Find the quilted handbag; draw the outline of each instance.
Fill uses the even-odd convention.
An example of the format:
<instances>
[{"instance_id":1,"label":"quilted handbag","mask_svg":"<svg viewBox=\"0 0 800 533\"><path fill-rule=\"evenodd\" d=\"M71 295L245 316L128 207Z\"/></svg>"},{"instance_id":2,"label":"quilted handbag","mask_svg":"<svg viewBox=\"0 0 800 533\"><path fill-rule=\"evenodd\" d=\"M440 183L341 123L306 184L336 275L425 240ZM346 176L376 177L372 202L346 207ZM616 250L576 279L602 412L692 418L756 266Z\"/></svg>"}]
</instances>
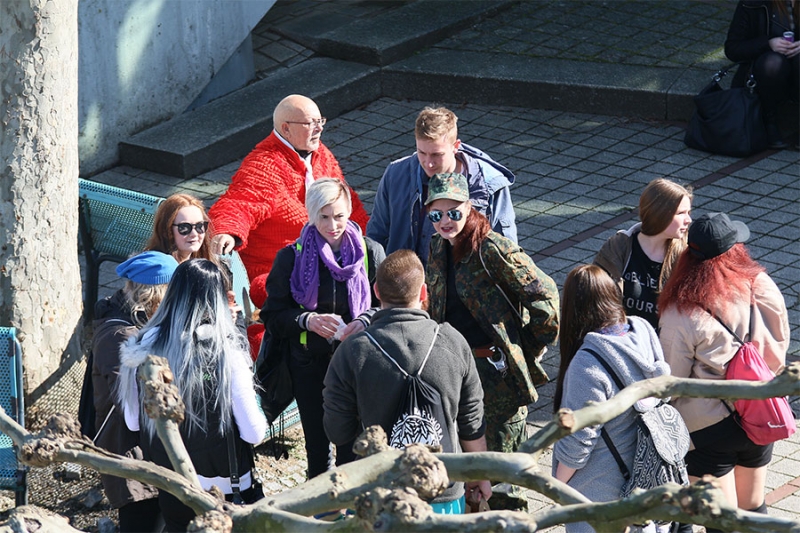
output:
<instances>
[{"instance_id":1,"label":"quilted handbag","mask_svg":"<svg viewBox=\"0 0 800 533\"><path fill-rule=\"evenodd\" d=\"M716 154L737 157L745 157L766 150L768 143L759 98L755 92L756 82L751 73L745 87L723 89L718 83L736 63L716 72L709 84L694 97L696 109L688 124L684 141L688 147Z\"/></svg>"}]
</instances>

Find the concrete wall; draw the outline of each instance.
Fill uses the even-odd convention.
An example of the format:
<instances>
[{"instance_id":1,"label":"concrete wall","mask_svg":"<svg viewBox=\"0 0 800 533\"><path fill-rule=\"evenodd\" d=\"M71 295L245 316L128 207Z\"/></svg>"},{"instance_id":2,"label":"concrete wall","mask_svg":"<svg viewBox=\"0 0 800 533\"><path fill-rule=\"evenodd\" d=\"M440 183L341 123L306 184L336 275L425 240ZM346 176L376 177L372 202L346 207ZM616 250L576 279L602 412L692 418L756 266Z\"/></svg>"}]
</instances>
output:
<instances>
[{"instance_id":1,"label":"concrete wall","mask_svg":"<svg viewBox=\"0 0 800 533\"><path fill-rule=\"evenodd\" d=\"M183 112L200 94L212 78L225 64L276 0L80 0L79 7L79 141L81 175L88 175L113 165L117 159L117 144L122 139Z\"/></svg>"}]
</instances>

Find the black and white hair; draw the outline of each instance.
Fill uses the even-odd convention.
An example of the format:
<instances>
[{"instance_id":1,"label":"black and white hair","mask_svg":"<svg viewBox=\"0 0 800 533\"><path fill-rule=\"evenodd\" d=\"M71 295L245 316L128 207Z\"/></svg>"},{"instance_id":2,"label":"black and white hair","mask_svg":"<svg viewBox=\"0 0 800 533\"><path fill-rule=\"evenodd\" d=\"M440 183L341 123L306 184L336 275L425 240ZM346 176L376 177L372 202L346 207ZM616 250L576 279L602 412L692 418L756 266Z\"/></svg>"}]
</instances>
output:
<instances>
[{"instance_id":1,"label":"black and white hair","mask_svg":"<svg viewBox=\"0 0 800 533\"><path fill-rule=\"evenodd\" d=\"M170 282L163 300L150 320L130 344L129 356L124 357L119 383L132 383L125 374L136 370L149 353L166 358L174 375L174 382L185 404L185 428L188 435L197 430L205 433L215 428L222 434L232 425L232 402L231 377L236 358L250 361L248 340L233 322L225 289L225 276L213 262L206 259L193 259L179 264ZM141 416L142 427L150 438L155 434L155 424L148 416ZM219 427L210 429L208 414L211 410L219 414Z\"/></svg>"}]
</instances>

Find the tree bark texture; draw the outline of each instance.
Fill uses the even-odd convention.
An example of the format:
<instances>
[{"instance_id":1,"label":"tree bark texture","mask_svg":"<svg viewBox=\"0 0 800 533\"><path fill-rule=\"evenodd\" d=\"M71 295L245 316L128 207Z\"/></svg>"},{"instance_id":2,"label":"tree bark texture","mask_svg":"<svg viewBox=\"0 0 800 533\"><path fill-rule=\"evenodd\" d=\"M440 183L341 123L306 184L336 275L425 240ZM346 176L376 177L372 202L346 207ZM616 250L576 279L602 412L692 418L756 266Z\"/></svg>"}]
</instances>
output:
<instances>
[{"instance_id":1,"label":"tree bark texture","mask_svg":"<svg viewBox=\"0 0 800 533\"><path fill-rule=\"evenodd\" d=\"M1 0L0 7L0 169L2 180L0 187L0 325L16 327L23 351L25 374L25 394L34 401L48 388L57 370L64 370L80 357L81 283L77 252L78 228L78 49L77 0Z\"/></svg>"}]
</instances>

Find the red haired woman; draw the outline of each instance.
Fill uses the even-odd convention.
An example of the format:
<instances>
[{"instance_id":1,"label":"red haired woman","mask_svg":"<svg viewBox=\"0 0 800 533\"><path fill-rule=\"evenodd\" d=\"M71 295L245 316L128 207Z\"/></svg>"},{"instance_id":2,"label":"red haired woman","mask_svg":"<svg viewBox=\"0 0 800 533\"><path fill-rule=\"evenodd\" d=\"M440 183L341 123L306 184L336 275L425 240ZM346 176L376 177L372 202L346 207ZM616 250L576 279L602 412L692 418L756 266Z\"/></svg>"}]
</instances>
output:
<instances>
[{"instance_id":1,"label":"red haired woman","mask_svg":"<svg viewBox=\"0 0 800 533\"><path fill-rule=\"evenodd\" d=\"M661 339L665 357L675 377L724 380L727 368L740 346L725 326L729 327L742 339L748 338L756 345L770 369L777 373L784 365L790 337L787 311L782 294L763 267L751 258L743 244L749 237L749 229L741 222L732 222L725 213L711 213L699 217L689 228L687 250L683 253L659 299ZM766 514L765 479L772 452L772 444L761 446L752 442L737 422L737 415L730 403L714 398L683 398L672 400L688 426L694 448L686 456L688 472L692 481L708 473L718 477L728 501L740 508Z\"/></svg>"},{"instance_id":2,"label":"red haired woman","mask_svg":"<svg viewBox=\"0 0 800 533\"><path fill-rule=\"evenodd\" d=\"M519 246L491 229L488 219L471 205L466 177L457 173L435 174L429 181L428 216L437 234L432 237L426 275L428 290L428 311L432 319L438 322L448 322L464 336L472 349L484 391L487 447L491 451L514 452L526 438L527 405L537 399L534 380L538 377L527 361L540 356L547 345L554 341L558 332L558 290L552 279L537 267ZM492 498L493 508L526 508L528 502L513 490L507 499L495 490ZM535 329L535 346L529 344L528 349L531 353L523 354L523 336L517 311L529 321L528 330Z\"/></svg>"},{"instance_id":3,"label":"red haired woman","mask_svg":"<svg viewBox=\"0 0 800 533\"><path fill-rule=\"evenodd\" d=\"M215 255L211 253L210 245L211 239L205 234L209 228L209 218L201 201L195 197L187 194L179 193L170 196L159 206L155 216L153 232L144 250L153 250L165 253L172 254L179 263L188 259L203 258L218 263Z\"/></svg>"}]
</instances>

